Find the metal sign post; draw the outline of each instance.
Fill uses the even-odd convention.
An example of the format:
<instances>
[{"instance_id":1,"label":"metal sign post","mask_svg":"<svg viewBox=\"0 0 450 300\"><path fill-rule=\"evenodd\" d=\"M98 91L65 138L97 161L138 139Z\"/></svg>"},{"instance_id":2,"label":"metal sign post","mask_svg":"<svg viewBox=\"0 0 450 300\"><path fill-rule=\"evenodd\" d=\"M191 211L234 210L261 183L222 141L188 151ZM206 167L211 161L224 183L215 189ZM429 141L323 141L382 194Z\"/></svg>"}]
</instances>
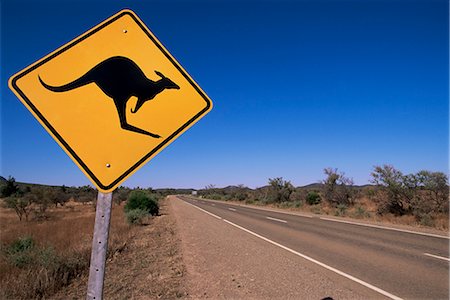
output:
<instances>
[{"instance_id":1,"label":"metal sign post","mask_svg":"<svg viewBox=\"0 0 450 300\"><path fill-rule=\"evenodd\" d=\"M94 230L92 245L88 286L87 295L86 299L91 300L96 299L94 300L103 299L103 289L105 269L108 241L111 214L112 200L112 193L106 193L98 192Z\"/></svg>"}]
</instances>

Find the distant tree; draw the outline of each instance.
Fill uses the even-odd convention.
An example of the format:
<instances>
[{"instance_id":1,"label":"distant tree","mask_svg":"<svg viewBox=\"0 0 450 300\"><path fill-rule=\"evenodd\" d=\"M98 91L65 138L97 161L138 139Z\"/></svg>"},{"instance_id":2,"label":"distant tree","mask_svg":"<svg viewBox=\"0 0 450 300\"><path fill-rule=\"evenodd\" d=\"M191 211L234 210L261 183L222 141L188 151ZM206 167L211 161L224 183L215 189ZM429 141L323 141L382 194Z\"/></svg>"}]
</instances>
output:
<instances>
[{"instance_id":1,"label":"distant tree","mask_svg":"<svg viewBox=\"0 0 450 300\"><path fill-rule=\"evenodd\" d=\"M278 177L276 178L269 178L268 184L269 184L266 197L266 202L271 203L273 202L278 203L285 202L289 201L290 197L290 196L295 189L291 182L283 179L282 177Z\"/></svg>"},{"instance_id":2,"label":"distant tree","mask_svg":"<svg viewBox=\"0 0 450 300\"><path fill-rule=\"evenodd\" d=\"M203 190L198 191L198 194L203 197L214 200L222 200L225 194L222 189L216 188L216 186L212 184L208 184ZM225 200L230 200L226 198L225 198Z\"/></svg>"},{"instance_id":3,"label":"distant tree","mask_svg":"<svg viewBox=\"0 0 450 300\"><path fill-rule=\"evenodd\" d=\"M213 190L217 187L213 184L209 184L203 189L208 190Z\"/></svg>"},{"instance_id":4,"label":"distant tree","mask_svg":"<svg viewBox=\"0 0 450 300\"><path fill-rule=\"evenodd\" d=\"M131 191L127 188L119 187L113 194L113 200L117 205L121 205L121 203L126 201L130 192Z\"/></svg>"},{"instance_id":5,"label":"distant tree","mask_svg":"<svg viewBox=\"0 0 450 300\"><path fill-rule=\"evenodd\" d=\"M27 185L20 189L22 191L19 193L26 194L31 192L31 187Z\"/></svg>"},{"instance_id":6,"label":"distant tree","mask_svg":"<svg viewBox=\"0 0 450 300\"><path fill-rule=\"evenodd\" d=\"M38 206L38 214L42 215L46 213L47 208L51 205L51 201L48 195L50 193L47 188L46 188L42 186L35 186L31 188L31 193L29 194L33 195L33 202L37 204Z\"/></svg>"},{"instance_id":7,"label":"distant tree","mask_svg":"<svg viewBox=\"0 0 450 300\"><path fill-rule=\"evenodd\" d=\"M436 212L449 213L449 192L448 179L447 175L441 172L432 172L423 170L418 172L416 176L420 187L426 191L428 197L434 204Z\"/></svg>"},{"instance_id":8,"label":"distant tree","mask_svg":"<svg viewBox=\"0 0 450 300\"><path fill-rule=\"evenodd\" d=\"M30 212L31 212L32 208L32 204L35 200L35 196L34 195L29 193L22 196L18 194L13 195L6 198L5 201L6 207L14 210L19 218L20 222L21 220L22 222L23 216L25 216L25 220L28 221Z\"/></svg>"},{"instance_id":9,"label":"distant tree","mask_svg":"<svg viewBox=\"0 0 450 300\"><path fill-rule=\"evenodd\" d=\"M76 189L73 196L75 201L80 202L84 204L89 202L93 202L94 203L96 199L96 191L90 186L87 185L76 188Z\"/></svg>"},{"instance_id":10,"label":"distant tree","mask_svg":"<svg viewBox=\"0 0 450 300\"><path fill-rule=\"evenodd\" d=\"M60 206L64 206L66 202L68 202L71 197L71 196L67 191L66 189L60 188L55 188L47 191L47 197L49 197L50 202L55 205L55 209L58 205L59 204Z\"/></svg>"},{"instance_id":11,"label":"distant tree","mask_svg":"<svg viewBox=\"0 0 450 300\"><path fill-rule=\"evenodd\" d=\"M324 186L323 191L323 195L325 199L330 203L336 206L339 205L349 205L353 204L356 195L354 189L352 189L353 184L353 180L345 176L345 173L339 172L337 168L325 168L324 171L325 175L327 176L322 182Z\"/></svg>"},{"instance_id":12,"label":"distant tree","mask_svg":"<svg viewBox=\"0 0 450 300\"><path fill-rule=\"evenodd\" d=\"M404 215L408 210L410 206L406 203L404 195L405 193L404 176L402 172L396 169L391 165L385 165L381 166L375 166L374 170L371 174L372 177L371 182L375 184L381 188L380 192L382 193L377 201L379 202L378 213L389 212L398 215Z\"/></svg>"},{"instance_id":13,"label":"distant tree","mask_svg":"<svg viewBox=\"0 0 450 300\"><path fill-rule=\"evenodd\" d=\"M1 187L0 192L1 197L8 197L13 195L20 191L18 186L19 185L17 185L14 177L9 176L4 185Z\"/></svg>"}]
</instances>

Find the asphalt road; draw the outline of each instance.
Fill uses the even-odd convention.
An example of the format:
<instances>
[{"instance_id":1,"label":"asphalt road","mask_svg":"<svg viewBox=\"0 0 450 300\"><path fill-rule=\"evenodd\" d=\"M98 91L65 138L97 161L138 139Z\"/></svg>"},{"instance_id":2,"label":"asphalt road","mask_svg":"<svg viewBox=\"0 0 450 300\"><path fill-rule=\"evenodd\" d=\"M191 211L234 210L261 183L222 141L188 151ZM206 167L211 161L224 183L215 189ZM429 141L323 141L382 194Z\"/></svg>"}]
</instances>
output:
<instances>
[{"instance_id":1,"label":"asphalt road","mask_svg":"<svg viewBox=\"0 0 450 300\"><path fill-rule=\"evenodd\" d=\"M198 199L189 197L179 196L179 198L216 218L224 220L224 226L233 226L281 248L285 251L297 254L299 258L319 266L334 276L355 282L364 286L379 294L380 298L405 299L449 299L449 237L394 230L348 223L342 219L337 221L323 216L297 215L263 210L220 202Z\"/></svg>"}]
</instances>

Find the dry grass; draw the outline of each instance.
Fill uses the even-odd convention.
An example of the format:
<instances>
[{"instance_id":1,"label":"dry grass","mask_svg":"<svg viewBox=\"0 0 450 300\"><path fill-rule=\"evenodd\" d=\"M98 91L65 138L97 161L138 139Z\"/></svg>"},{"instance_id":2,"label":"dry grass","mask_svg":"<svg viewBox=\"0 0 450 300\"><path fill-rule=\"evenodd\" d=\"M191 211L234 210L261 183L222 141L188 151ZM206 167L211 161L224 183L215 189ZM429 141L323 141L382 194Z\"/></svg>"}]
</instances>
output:
<instances>
[{"instance_id":1,"label":"dry grass","mask_svg":"<svg viewBox=\"0 0 450 300\"><path fill-rule=\"evenodd\" d=\"M20 221L12 210L0 208L0 239L1 243L0 264L0 299L19 299L42 298L47 297L69 283L75 278L86 274L88 271L95 213L93 206L70 202L63 207L49 209L48 213L49 219L45 221ZM113 207L109 248L109 255L113 255L124 247L124 242L132 236L133 230L125 221L122 207ZM24 265L18 266L13 264L5 251L15 241L28 236L35 242L34 251L29 253L31 261Z\"/></svg>"},{"instance_id":2,"label":"dry grass","mask_svg":"<svg viewBox=\"0 0 450 300\"><path fill-rule=\"evenodd\" d=\"M156 217L151 217L144 221L146 225L133 227L133 238L130 238L120 254L110 256L107 262L104 286L104 299L174 299L186 296L185 277L185 271L179 237L176 230L176 223L167 200L160 200L160 215ZM87 275L74 281L67 287L62 289L50 298L55 300L78 299L84 299L87 285ZM114 229L111 233L114 237Z\"/></svg>"}]
</instances>

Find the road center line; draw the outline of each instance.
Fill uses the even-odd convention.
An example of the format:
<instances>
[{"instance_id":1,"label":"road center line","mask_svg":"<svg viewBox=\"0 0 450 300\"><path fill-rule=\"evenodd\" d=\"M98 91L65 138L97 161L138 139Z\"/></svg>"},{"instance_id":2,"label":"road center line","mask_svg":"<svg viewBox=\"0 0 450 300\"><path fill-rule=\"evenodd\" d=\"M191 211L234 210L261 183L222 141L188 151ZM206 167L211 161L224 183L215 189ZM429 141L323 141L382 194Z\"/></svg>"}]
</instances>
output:
<instances>
[{"instance_id":1,"label":"road center line","mask_svg":"<svg viewBox=\"0 0 450 300\"><path fill-rule=\"evenodd\" d=\"M371 224L365 224L356 222L341 220L330 218L324 217L320 217L320 219L328 221L338 222L343 223L361 226L376 228L387 230L397 231L402 232L420 235L428 236L446 239L450 239L450 237L436 234L418 232L416 231L407 230L403 229L393 228L377 225Z\"/></svg>"},{"instance_id":2,"label":"road center line","mask_svg":"<svg viewBox=\"0 0 450 300\"><path fill-rule=\"evenodd\" d=\"M236 211L236 209L232 208L227 208L231 211Z\"/></svg>"},{"instance_id":3,"label":"road center line","mask_svg":"<svg viewBox=\"0 0 450 300\"><path fill-rule=\"evenodd\" d=\"M189 205L198 209L216 218L222 220L222 218L218 216L203 209L186 201L182 200L184 202Z\"/></svg>"},{"instance_id":4,"label":"road center line","mask_svg":"<svg viewBox=\"0 0 450 300\"><path fill-rule=\"evenodd\" d=\"M439 259L443 260L450 261L450 258L448 258L444 257L431 254L427 253L423 253L424 255Z\"/></svg>"},{"instance_id":5,"label":"road center line","mask_svg":"<svg viewBox=\"0 0 450 300\"><path fill-rule=\"evenodd\" d=\"M270 217L266 217L267 219L279 222L286 223L287 223L287 221L275 218Z\"/></svg>"},{"instance_id":6,"label":"road center line","mask_svg":"<svg viewBox=\"0 0 450 300\"><path fill-rule=\"evenodd\" d=\"M325 264L310 257L278 243L256 233L238 225L223 218L223 221L235 227L255 236L263 240L281 248L303 258L320 266L349 279L362 285L383 295L389 298L397 300L403 299L366 282L353 276L343 272L330 266Z\"/></svg>"}]
</instances>

